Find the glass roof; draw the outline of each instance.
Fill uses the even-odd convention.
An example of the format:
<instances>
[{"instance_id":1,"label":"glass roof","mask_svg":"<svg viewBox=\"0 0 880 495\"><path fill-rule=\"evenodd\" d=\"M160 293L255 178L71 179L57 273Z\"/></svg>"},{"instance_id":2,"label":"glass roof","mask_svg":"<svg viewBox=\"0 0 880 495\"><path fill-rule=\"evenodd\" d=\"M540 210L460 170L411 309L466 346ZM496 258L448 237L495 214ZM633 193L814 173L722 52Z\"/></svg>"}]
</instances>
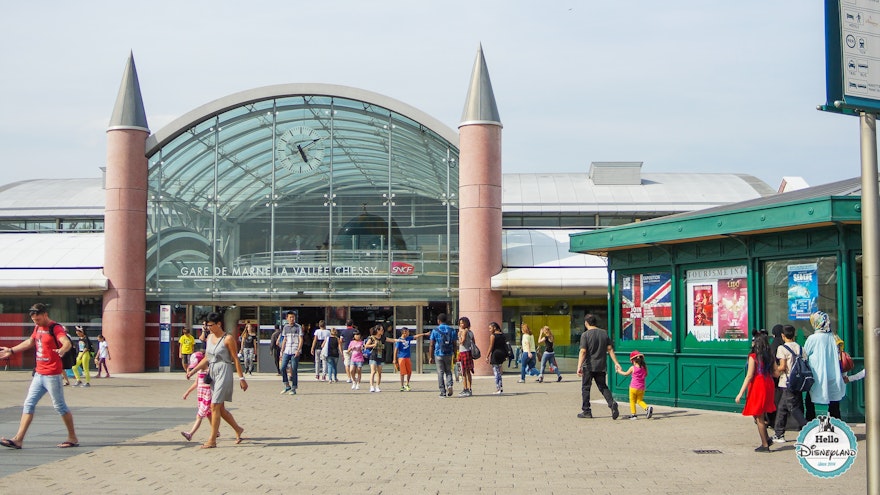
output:
<instances>
[{"instance_id":1,"label":"glass roof","mask_svg":"<svg viewBox=\"0 0 880 495\"><path fill-rule=\"evenodd\" d=\"M160 190L164 201L179 202L201 211L211 210L214 199L226 219L242 221L273 195L276 202L294 201L296 196L321 192L338 196L385 192L440 199L447 190L458 190L458 149L456 133L424 113L390 98L356 89L330 85L285 85L244 92L213 102L186 115L150 137L147 153L150 165L150 188L153 194Z\"/></svg>"}]
</instances>

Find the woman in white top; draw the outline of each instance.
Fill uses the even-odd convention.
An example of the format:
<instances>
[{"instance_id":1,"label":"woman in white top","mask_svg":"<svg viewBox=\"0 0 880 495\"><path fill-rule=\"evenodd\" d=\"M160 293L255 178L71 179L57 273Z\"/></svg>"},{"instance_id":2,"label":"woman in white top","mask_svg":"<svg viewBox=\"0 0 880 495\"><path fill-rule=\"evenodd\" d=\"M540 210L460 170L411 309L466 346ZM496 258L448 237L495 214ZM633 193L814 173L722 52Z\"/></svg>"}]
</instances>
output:
<instances>
[{"instance_id":1,"label":"woman in white top","mask_svg":"<svg viewBox=\"0 0 880 495\"><path fill-rule=\"evenodd\" d=\"M522 332L521 349L522 349L521 362L521 377L518 383L524 383L527 371L535 367L536 361L536 349L535 340L531 330L527 324L523 323L521 328Z\"/></svg>"}]
</instances>

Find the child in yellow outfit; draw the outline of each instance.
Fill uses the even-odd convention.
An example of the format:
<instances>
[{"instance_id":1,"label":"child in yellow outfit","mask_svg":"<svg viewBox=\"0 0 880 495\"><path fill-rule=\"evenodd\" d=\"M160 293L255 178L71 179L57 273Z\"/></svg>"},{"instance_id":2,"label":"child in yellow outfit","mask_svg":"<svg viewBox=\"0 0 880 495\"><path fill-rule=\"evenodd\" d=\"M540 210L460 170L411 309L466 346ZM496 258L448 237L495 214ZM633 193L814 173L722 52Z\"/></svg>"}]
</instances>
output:
<instances>
[{"instance_id":1,"label":"child in yellow outfit","mask_svg":"<svg viewBox=\"0 0 880 495\"><path fill-rule=\"evenodd\" d=\"M632 376L629 391L631 415L628 419L633 420L638 419L636 412L636 405L638 405L646 411L646 419L650 419L653 414L653 407L646 404L644 400L645 389L646 387L645 381L647 374L647 366L644 359L644 355L635 349L630 355L630 360L632 365L627 371L619 371L618 373L624 376Z\"/></svg>"}]
</instances>

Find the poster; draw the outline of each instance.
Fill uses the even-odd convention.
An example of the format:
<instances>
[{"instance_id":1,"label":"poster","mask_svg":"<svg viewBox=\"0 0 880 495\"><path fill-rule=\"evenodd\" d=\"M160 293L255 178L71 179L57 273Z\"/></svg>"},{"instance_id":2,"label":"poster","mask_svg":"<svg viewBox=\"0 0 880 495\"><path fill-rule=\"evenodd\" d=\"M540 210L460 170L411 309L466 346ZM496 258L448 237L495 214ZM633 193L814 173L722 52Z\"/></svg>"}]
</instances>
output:
<instances>
[{"instance_id":1,"label":"poster","mask_svg":"<svg viewBox=\"0 0 880 495\"><path fill-rule=\"evenodd\" d=\"M747 278L742 278L718 279L718 296L720 303L719 310L718 339L746 339L750 333L748 329L748 309Z\"/></svg>"},{"instance_id":2,"label":"poster","mask_svg":"<svg viewBox=\"0 0 880 495\"><path fill-rule=\"evenodd\" d=\"M691 270L686 271L687 284L686 288L688 319L688 333L701 342L719 340L739 340L748 338L748 311L747 270L746 266L734 266Z\"/></svg>"},{"instance_id":3,"label":"poster","mask_svg":"<svg viewBox=\"0 0 880 495\"><path fill-rule=\"evenodd\" d=\"M811 313L818 309L816 303L818 296L818 264L815 263L788 265L788 296L789 320L808 320Z\"/></svg>"},{"instance_id":4,"label":"poster","mask_svg":"<svg viewBox=\"0 0 880 495\"><path fill-rule=\"evenodd\" d=\"M621 340L663 340L668 341L672 339L671 273L650 273L644 274L623 275L621 281L621 312L622 318L621 327Z\"/></svg>"}]
</instances>

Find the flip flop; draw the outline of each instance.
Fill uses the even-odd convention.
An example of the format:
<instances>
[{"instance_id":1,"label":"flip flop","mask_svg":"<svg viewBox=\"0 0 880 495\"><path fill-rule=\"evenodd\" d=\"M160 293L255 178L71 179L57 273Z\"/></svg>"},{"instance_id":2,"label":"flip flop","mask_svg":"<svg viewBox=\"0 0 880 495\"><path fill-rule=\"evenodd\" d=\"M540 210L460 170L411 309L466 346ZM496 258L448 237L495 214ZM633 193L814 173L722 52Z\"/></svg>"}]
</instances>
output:
<instances>
[{"instance_id":1,"label":"flip flop","mask_svg":"<svg viewBox=\"0 0 880 495\"><path fill-rule=\"evenodd\" d=\"M191 435L187 432L180 432L183 437L188 441L191 441Z\"/></svg>"},{"instance_id":2,"label":"flip flop","mask_svg":"<svg viewBox=\"0 0 880 495\"><path fill-rule=\"evenodd\" d=\"M215 448L217 447L216 444L204 444L200 446L200 449L206 449Z\"/></svg>"},{"instance_id":3,"label":"flip flop","mask_svg":"<svg viewBox=\"0 0 880 495\"><path fill-rule=\"evenodd\" d=\"M65 441L60 444L57 445L58 448L63 448L61 449L67 448L71 448L80 446L79 445L79 443L69 441Z\"/></svg>"},{"instance_id":4,"label":"flip flop","mask_svg":"<svg viewBox=\"0 0 880 495\"><path fill-rule=\"evenodd\" d=\"M13 440L4 438L0 438L0 445L1 445L5 447L15 449L17 450L22 448L21 445L15 443Z\"/></svg>"}]
</instances>

